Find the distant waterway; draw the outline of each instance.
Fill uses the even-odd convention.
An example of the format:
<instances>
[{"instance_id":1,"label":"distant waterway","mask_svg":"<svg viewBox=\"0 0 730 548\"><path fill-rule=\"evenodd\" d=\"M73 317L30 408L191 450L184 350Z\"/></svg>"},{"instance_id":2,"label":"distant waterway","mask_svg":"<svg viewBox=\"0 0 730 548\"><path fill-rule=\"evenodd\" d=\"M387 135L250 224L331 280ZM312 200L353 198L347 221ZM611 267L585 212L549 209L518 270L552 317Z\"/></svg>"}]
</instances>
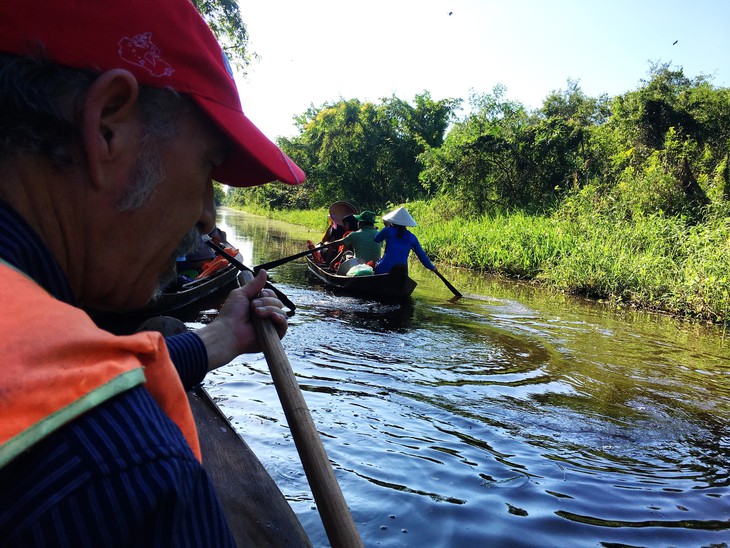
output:
<instances>
[{"instance_id":1,"label":"distant waterway","mask_svg":"<svg viewBox=\"0 0 730 548\"><path fill-rule=\"evenodd\" d=\"M730 541L730 345L721 330L654 314L623 310L468 271L439 269L465 296L454 303L444 283L416 262L409 267L418 285L409 304L391 305L334 295L308 276L303 258L271 270L272 281L298 306L283 343L365 546L461 547L496 546L726 546ZM328 543L265 361L259 354L244 356L208 376L207 387L280 487L317 547ZM318 237L298 227L224 209L218 221L251 266L304 250L305 239ZM191 327L215 311L204 311Z\"/></svg>"}]
</instances>

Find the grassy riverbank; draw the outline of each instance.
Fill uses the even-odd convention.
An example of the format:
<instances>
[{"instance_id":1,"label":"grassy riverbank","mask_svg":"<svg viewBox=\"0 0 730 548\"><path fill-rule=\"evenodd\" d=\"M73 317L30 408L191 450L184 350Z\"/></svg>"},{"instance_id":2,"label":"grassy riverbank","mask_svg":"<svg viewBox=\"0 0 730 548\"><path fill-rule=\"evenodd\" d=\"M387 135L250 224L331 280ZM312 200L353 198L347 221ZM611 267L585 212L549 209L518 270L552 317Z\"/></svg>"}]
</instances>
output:
<instances>
[{"instance_id":1,"label":"grassy riverbank","mask_svg":"<svg viewBox=\"0 0 730 548\"><path fill-rule=\"evenodd\" d=\"M681 218L656 215L629 219L615 212L588 210L585 204L567 204L554 214L545 216L517 213L465 219L449 211L449 206L436 202L411 202L406 206L420 224L414 230L428 254L438 262L534 281L553 289L611 301L618 305L653 309L715 323L728 323L730 319L730 275L727 267L730 254L730 221L723 213L711 214L700 224L692 224ZM325 229L326 209L297 211L255 210L246 207L249 211L316 229Z\"/></svg>"}]
</instances>

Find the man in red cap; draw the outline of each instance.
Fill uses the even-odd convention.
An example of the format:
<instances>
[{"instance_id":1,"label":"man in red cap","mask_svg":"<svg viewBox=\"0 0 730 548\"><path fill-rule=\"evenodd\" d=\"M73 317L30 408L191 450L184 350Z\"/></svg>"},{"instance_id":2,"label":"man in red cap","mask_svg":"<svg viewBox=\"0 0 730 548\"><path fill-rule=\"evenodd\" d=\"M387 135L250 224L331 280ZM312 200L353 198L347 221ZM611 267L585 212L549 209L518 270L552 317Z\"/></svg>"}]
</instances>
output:
<instances>
[{"instance_id":1,"label":"man in red cap","mask_svg":"<svg viewBox=\"0 0 730 548\"><path fill-rule=\"evenodd\" d=\"M276 180L298 185L305 174L244 116L228 63L216 40L189 0L3 0L0 4L0 285L3 378L0 382L0 537L6 546L233 545L233 541L215 494L201 466L197 436L184 389L199 383L207 372L240 354L259 350L251 323L252 314L271 319L282 337L288 325L279 300L265 288L265 271L245 287L231 293L218 319L203 329L165 341L153 332L117 337L97 328L81 307L115 310L143 306L174 268L175 260L215 226L212 179L236 186L251 186Z\"/></svg>"}]
</instances>

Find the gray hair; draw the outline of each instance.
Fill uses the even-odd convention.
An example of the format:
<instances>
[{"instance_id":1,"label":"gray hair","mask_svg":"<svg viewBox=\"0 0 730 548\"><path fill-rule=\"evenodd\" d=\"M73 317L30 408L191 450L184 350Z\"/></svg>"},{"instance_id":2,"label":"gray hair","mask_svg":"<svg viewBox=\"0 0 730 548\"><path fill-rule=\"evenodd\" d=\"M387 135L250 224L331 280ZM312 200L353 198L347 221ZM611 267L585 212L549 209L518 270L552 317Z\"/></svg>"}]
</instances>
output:
<instances>
[{"instance_id":1,"label":"gray hair","mask_svg":"<svg viewBox=\"0 0 730 548\"><path fill-rule=\"evenodd\" d=\"M142 114L144 132L142 136L137 163L134 168L132 184L118 200L117 205L119 211L130 211L141 207L150 199L158 185L165 175L161 157L166 142L178 135L178 126L177 122L180 116L194 108L191 101L187 98L172 90L146 87L141 87L140 91L139 104Z\"/></svg>"},{"instance_id":2,"label":"gray hair","mask_svg":"<svg viewBox=\"0 0 730 548\"><path fill-rule=\"evenodd\" d=\"M73 152L81 137L79 127L81 107L87 91L98 75L90 71L62 66L39 58L0 54L0 162L6 162L15 154L22 152L45 156L57 167L72 165L76 161ZM159 156L165 142L178 133L177 121L180 116L195 107L190 99L170 89L140 86L138 104L141 110L144 129L133 184L119 199L118 206L121 211L136 209L149 199L164 174Z\"/></svg>"}]
</instances>

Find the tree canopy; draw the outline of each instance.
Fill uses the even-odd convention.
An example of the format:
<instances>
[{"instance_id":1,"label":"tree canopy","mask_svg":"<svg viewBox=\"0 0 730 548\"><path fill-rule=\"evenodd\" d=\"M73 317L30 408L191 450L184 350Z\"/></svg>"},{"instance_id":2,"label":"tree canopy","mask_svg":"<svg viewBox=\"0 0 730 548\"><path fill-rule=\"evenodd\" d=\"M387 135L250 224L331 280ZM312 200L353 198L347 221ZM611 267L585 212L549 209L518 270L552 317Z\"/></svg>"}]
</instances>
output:
<instances>
[{"instance_id":1,"label":"tree canopy","mask_svg":"<svg viewBox=\"0 0 730 548\"><path fill-rule=\"evenodd\" d=\"M295 117L299 135L279 140L280 147L309 174L306 183L298 188L269 185L253 189L233 189L225 199L236 204L251 201L270 207L322 207L342 198L373 209L408 201L439 196L449 199L454 209L472 214L506 210L543 211L558 207L567 196L588 192L601 197L601 204L620 204L627 216L660 213L699 218L708 206L726 205L730 199L730 88L716 88L707 77L687 78L681 68L655 62L638 89L613 97L587 97L576 81L569 80L565 89L550 92L540 108L531 111L517 101L508 100L505 86L498 85L489 93L471 92L466 115L458 116L463 100L456 98L434 100L426 90L409 102L394 96L373 103L353 98L324 103ZM249 49L248 33L235 0L192 0L213 30L234 65L244 74L254 55Z\"/></svg>"},{"instance_id":2,"label":"tree canopy","mask_svg":"<svg viewBox=\"0 0 730 548\"><path fill-rule=\"evenodd\" d=\"M342 99L316 108L312 106L295 120L300 133L297 137L280 140L279 145L299 165L305 168L308 176L302 187L286 191L270 185L256 189L253 194L256 201L277 207L312 207L325 206L339 199L348 199L363 208L380 206L387 201L396 202L430 195L432 189L423 186L418 178L422 167L419 162L419 155L429 148L441 146L447 128L461 101L450 99L434 101L428 92L416 95L413 105L394 96L376 103Z\"/></svg>"},{"instance_id":3,"label":"tree canopy","mask_svg":"<svg viewBox=\"0 0 730 548\"><path fill-rule=\"evenodd\" d=\"M561 206L567 197L590 194L597 207L621 209L623 215L670 214L698 220L711 206L727 205L730 193L730 89L714 87L706 77L686 78L682 69L655 63L637 89L615 97L587 97L576 81L568 81L566 88L549 93L541 107L533 110L507 98L506 87L497 85L490 93L471 92L465 114L458 116L462 99L434 100L426 90L409 103L394 96L375 103L347 98L313 107L295 118L299 134L278 143L309 175L304 185L295 189L272 185L232 194L235 201L252 200L271 207L321 207L337 200L350 200L361 208L382 209L388 205L437 196L445 198L457 213L477 214L515 210L530 212L549 211Z\"/></svg>"},{"instance_id":4,"label":"tree canopy","mask_svg":"<svg viewBox=\"0 0 730 548\"><path fill-rule=\"evenodd\" d=\"M237 0L191 0L211 28L232 64L244 75L254 55L249 49L247 26L242 22Z\"/></svg>"}]
</instances>

